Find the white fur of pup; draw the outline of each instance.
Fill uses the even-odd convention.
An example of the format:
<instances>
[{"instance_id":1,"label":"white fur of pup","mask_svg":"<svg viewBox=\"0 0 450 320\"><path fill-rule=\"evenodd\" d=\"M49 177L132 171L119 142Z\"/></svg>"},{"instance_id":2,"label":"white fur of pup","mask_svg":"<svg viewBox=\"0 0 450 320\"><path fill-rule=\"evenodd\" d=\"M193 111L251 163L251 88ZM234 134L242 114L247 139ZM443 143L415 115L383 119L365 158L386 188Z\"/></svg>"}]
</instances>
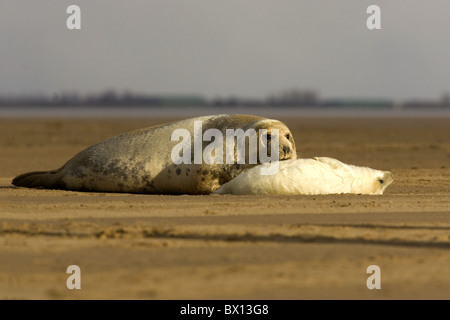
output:
<instances>
[{"instance_id":1,"label":"white fur of pup","mask_svg":"<svg viewBox=\"0 0 450 320\"><path fill-rule=\"evenodd\" d=\"M392 172L345 164L336 159L325 157L316 157L311 159L300 159L280 161L278 172L272 175L261 175L260 171L261 165L252 168L240 174L235 178L221 186L215 193L218 194L236 194L281 195L297 195L342 194L358 194L381 195L389 185L393 182L394 176Z\"/></svg>"}]
</instances>

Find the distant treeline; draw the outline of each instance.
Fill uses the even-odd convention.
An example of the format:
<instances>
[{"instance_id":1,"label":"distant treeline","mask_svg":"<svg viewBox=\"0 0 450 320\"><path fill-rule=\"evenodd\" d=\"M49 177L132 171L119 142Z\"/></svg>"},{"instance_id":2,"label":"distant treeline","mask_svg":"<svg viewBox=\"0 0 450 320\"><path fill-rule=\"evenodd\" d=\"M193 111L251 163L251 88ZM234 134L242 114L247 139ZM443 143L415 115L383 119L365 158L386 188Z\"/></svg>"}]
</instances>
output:
<instances>
[{"instance_id":1,"label":"distant treeline","mask_svg":"<svg viewBox=\"0 0 450 320\"><path fill-rule=\"evenodd\" d=\"M208 99L198 95L142 95L129 93L119 94L113 91L109 91L96 95L81 96L77 94L67 94L55 95L51 97L43 96L30 96L0 97L0 106L47 106L63 107L86 106L114 106L118 107L125 106L158 107L163 106L215 106L240 107L244 106L249 107L271 107L276 106L306 108L331 108L335 107L376 108L390 109L399 108L405 109L414 108L450 108L450 95L446 95L440 100L435 101L431 100L414 100L402 102L396 102L386 99L320 99L314 90L290 90L279 94L270 96L265 99L260 99L233 97Z\"/></svg>"},{"instance_id":2,"label":"distant treeline","mask_svg":"<svg viewBox=\"0 0 450 320\"><path fill-rule=\"evenodd\" d=\"M0 97L0 106L56 106L60 107L69 106L71 107L76 106L163 106L168 105L183 106L188 105L193 106L206 105L206 100L199 96L175 96L141 95L128 93L120 95L114 92L109 92L109 91L98 95L82 96L75 94L69 94L55 95L51 97L41 96L36 96Z\"/></svg>"}]
</instances>

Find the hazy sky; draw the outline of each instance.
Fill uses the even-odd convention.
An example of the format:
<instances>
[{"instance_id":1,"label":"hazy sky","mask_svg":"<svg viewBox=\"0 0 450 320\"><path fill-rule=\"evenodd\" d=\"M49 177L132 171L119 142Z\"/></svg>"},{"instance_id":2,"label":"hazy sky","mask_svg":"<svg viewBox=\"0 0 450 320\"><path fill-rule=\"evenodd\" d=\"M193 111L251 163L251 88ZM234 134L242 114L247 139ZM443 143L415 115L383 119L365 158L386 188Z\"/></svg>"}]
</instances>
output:
<instances>
[{"instance_id":1,"label":"hazy sky","mask_svg":"<svg viewBox=\"0 0 450 320\"><path fill-rule=\"evenodd\" d=\"M94 93L108 89L141 93L168 94L172 93L201 94L211 98L235 95L246 97L263 97L290 88L316 88L321 97L384 97L396 99L423 98L440 98L444 92L450 92L450 0L371 1L359 0L163 0L70 0L0 0L0 95L33 94L52 94L64 92ZM367 7L374 3L381 7L381 30L369 31L366 26ZM71 3L81 7L81 30L71 31L66 28L67 8Z\"/></svg>"}]
</instances>

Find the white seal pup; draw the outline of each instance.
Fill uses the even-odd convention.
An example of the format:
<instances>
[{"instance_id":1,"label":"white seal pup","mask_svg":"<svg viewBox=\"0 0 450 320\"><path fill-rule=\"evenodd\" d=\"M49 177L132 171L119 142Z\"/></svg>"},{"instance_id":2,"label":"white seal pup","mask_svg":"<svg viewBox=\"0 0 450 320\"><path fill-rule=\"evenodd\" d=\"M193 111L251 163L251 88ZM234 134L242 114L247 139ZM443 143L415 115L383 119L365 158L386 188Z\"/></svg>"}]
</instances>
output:
<instances>
[{"instance_id":1,"label":"white seal pup","mask_svg":"<svg viewBox=\"0 0 450 320\"><path fill-rule=\"evenodd\" d=\"M232 180L219 188L215 193L218 194L237 194L282 195L308 195L331 194L363 194L378 195L383 194L384 190L393 182L394 176L392 172L345 164L336 159L325 157L316 157L312 159L300 159L283 161L279 163L279 168L278 172L272 175L260 175L260 169L261 165L256 166L242 173Z\"/></svg>"},{"instance_id":2,"label":"white seal pup","mask_svg":"<svg viewBox=\"0 0 450 320\"><path fill-rule=\"evenodd\" d=\"M219 142L218 135L225 137L228 131L234 129L243 132L256 132L252 135L256 140L265 137L266 145L277 146L271 142L278 133L278 160L296 159L297 155L294 141L291 133L285 124L277 120L250 115L212 115L183 120L128 132L108 139L90 147L76 155L58 170L26 173L17 177L12 181L13 185L25 187L82 191L173 194L210 194L222 185L235 177L244 170L267 161L260 161L260 153L254 148L249 148L249 135L244 138L246 157L257 156L256 160L238 163L236 150L228 153L224 151L220 161L210 164L201 160L218 157L218 151L210 146ZM176 163L173 158L182 154L184 162ZM188 136L174 136L174 132L179 132ZM233 162L226 161L230 153ZM207 132L216 134L216 136L206 135ZM222 148L227 149L224 143Z\"/></svg>"}]
</instances>

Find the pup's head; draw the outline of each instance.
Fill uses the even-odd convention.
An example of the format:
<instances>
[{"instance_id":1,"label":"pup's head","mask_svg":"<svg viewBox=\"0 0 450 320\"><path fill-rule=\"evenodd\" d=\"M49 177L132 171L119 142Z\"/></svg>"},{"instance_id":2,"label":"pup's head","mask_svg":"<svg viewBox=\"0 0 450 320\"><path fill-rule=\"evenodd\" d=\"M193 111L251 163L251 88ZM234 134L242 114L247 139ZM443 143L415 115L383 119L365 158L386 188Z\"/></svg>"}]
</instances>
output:
<instances>
[{"instance_id":1,"label":"pup's head","mask_svg":"<svg viewBox=\"0 0 450 320\"><path fill-rule=\"evenodd\" d=\"M352 185L352 192L356 193L365 194L379 195L383 194L385 190L394 180L394 174L389 171L385 171L377 170L365 167L356 167L352 166L354 171L354 177L355 179Z\"/></svg>"}]
</instances>

